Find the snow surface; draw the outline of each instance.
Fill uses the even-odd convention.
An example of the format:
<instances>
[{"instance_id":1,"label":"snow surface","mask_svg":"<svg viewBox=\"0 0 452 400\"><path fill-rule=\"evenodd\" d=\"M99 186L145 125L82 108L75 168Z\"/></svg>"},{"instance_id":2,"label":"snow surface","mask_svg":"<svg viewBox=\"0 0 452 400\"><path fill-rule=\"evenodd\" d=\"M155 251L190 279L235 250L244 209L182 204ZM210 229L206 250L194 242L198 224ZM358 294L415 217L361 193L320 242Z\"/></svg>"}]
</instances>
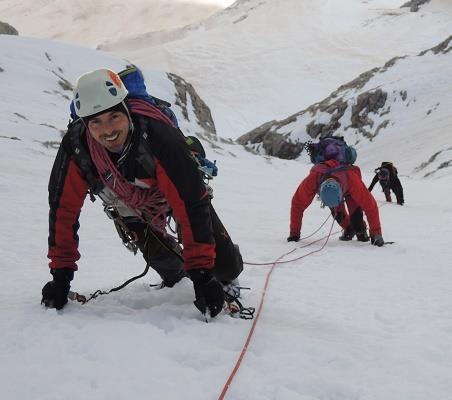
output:
<instances>
[{"instance_id":1,"label":"snow surface","mask_svg":"<svg viewBox=\"0 0 452 400\"><path fill-rule=\"evenodd\" d=\"M326 97L340 85L354 78L364 71L382 65L392 57L416 54L445 40L452 32L452 2L448 0L435 0L425 5L416 14L400 6L406 1L400 0L238 0L230 7L202 21L183 28L150 33L107 43L102 48L128 58L141 65L176 72L191 82L211 108L218 132L221 136L235 138L261 124L274 119L280 120Z\"/></svg>"},{"instance_id":2,"label":"snow surface","mask_svg":"<svg viewBox=\"0 0 452 400\"><path fill-rule=\"evenodd\" d=\"M70 91L62 90L57 74L71 82L80 74L99 65L120 69L126 62L104 53L42 40L0 36L0 208L2 212L0 256L0 392L3 399L25 400L82 399L218 399L243 347L253 322L221 315L206 325L193 305L193 285L186 279L173 288L157 291L148 285L159 281L153 273L121 290L83 305L73 302L60 312L45 309L39 304L41 288L50 277L46 259L48 220L47 184L56 151L53 145L66 125ZM384 238L395 243L378 249L367 243L339 242L337 225L324 250L290 263L278 265L271 276L262 312L242 364L225 398L263 400L448 400L452 391L452 280L450 239L452 221L451 176L433 180L416 178L400 171L406 195L406 206L385 203L378 187L373 190L379 204ZM240 245L246 263L267 263L292 250L285 260L298 258L320 248L322 242L309 243L328 235L331 220L312 237L297 244L287 243L291 195L310 167L306 159L290 161L252 155L240 146L218 142L215 147L205 143L209 157L218 161L219 175L214 181L214 205L234 240ZM71 288L86 295L97 289L108 289L143 271L144 261L123 248L110 221L103 214L100 202L87 201L81 215L80 244L82 258ZM243 304L258 307L270 266L246 266L239 281L252 290L243 292ZM316 200L305 213L302 236L309 236L329 216ZM174 90L164 74L145 70L155 94L171 100ZM370 182L375 165L360 159L366 183ZM397 163L419 155L400 152ZM183 131L198 129L183 120Z\"/></svg>"},{"instance_id":3,"label":"snow surface","mask_svg":"<svg viewBox=\"0 0 452 400\"><path fill-rule=\"evenodd\" d=\"M364 71L382 65L392 57L416 54L445 40L452 32L452 0L432 0L415 13L400 7L406 0L228 0L193 0L189 1L133 0L125 3L116 0L80 1L40 0L1 0L0 5L0 19L15 26L22 35L53 38L81 45L94 47L103 42L102 48L134 62L143 67L176 73L192 83L211 109L220 136L236 138L261 124L274 119L281 120L326 97L340 85L354 78Z\"/></svg>"},{"instance_id":4,"label":"snow surface","mask_svg":"<svg viewBox=\"0 0 452 400\"><path fill-rule=\"evenodd\" d=\"M126 36L164 29L174 29L196 21L202 17L206 17L231 4L234 0L130 0L126 1L114 0L79 0L75 1L53 0L1 0L0 5L1 21L10 23L18 30L20 35L54 39L90 47L94 47L106 40L118 40Z\"/></svg>"}]
</instances>

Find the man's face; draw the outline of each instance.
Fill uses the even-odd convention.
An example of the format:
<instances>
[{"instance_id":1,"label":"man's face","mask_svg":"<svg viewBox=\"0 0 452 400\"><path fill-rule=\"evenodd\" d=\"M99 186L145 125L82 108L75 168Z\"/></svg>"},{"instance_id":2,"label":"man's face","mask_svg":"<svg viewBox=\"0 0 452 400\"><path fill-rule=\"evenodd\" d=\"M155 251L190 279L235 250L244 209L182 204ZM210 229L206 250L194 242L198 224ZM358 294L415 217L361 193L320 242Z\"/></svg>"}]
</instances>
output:
<instances>
[{"instance_id":1,"label":"man's face","mask_svg":"<svg viewBox=\"0 0 452 400\"><path fill-rule=\"evenodd\" d=\"M108 150L112 152L121 152L128 137L129 129L129 121L127 115L120 111L114 111L112 112L105 112L89 120L88 125L89 132L96 141Z\"/></svg>"}]
</instances>

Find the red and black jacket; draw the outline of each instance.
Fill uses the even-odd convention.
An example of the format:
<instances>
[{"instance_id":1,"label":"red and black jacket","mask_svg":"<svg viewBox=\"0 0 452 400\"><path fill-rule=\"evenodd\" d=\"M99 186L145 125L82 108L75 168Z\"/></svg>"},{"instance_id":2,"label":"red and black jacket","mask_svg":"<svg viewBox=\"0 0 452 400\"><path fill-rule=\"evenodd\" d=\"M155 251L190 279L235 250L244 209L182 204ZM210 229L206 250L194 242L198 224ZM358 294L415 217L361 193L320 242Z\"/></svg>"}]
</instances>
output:
<instances>
[{"instance_id":1,"label":"red and black jacket","mask_svg":"<svg viewBox=\"0 0 452 400\"><path fill-rule=\"evenodd\" d=\"M331 177L337 180L340 184L342 188L344 197L351 215L357 207L360 207L366 215L369 225L370 235L381 234L381 228L377 203L362 181L359 167L355 166L351 166L347 168L339 168L341 165L337 160L329 160L322 163L314 165L311 169L309 174L301 183L293 196L291 205L290 228L290 234L300 234L303 214L318 192L320 185L326 177ZM348 225L348 219L345 219L343 224ZM338 170L334 171L337 167Z\"/></svg>"},{"instance_id":2,"label":"red and black jacket","mask_svg":"<svg viewBox=\"0 0 452 400\"><path fill-rule=\"evenodd\" d=\"M117 167L128 182L133 183L138 180L158 187L165 197L182 230L185 266L187 270L198 268L213 268L215 257L215 244L209 207L210 200L196 163L180 131L159 121L136 114L132 114L135 128L132 145L126 157L121 160L121 165ZM48 255L50 268L62 268L67 267L77 270L76 261L80 259L78 233L80 212L89 189L93 190L93 177L98 176L91 159L85 160L78 156L81 148L85 154L89 154L84 129L75 129L71 127L63 139L54 163L49 182L49 224ZM92 171L87 171L87 164L91 167ZM144 164L143 159L149 161ZM103 186L99 178L98 183Z\"/></svg>"}]
</instances>

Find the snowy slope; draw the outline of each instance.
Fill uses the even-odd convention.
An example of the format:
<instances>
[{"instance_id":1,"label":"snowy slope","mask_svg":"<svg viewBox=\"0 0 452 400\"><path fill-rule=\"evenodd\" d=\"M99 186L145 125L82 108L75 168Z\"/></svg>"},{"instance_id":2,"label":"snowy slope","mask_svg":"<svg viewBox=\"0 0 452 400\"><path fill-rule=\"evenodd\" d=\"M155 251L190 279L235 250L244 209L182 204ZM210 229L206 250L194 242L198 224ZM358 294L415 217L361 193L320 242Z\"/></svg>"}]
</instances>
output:
<instances>
[{"instance_id":1,"label":"snowy slope","mask_svg":"<svg viewBox=\"0 0 452 400\"><path fill-rule=\"evenodd\" d=\"M435 45L451 34L452 18L452 3L448 0L433 0L421 5L418 12L411 12L409 7L400 8L407 0L240 0L231 4L232 0L151 1L135 0L126 4L110 0L67 2L51 0L40 0L38 8L36 1L28 0L17 2L5 0L0 3L1 18L19 29L20 34L59 39L88 46L104 43L102 48L133 61L140 66L177 73L192 83L211 108L219 136L236 138L266 121L282 119L324 98L339 86L365 71L383 64L392 57L416 54ZM207 17L214 9L227 8Z\"/></svg>"},{"instance_id":2,"label":"snowy slope","mask_svg":"<svg viewBox=\"0 0 452 400\"><path fill-rule=\"evenodd\" d=\"M102 52L51 41L13 36L1 35L0 83L1 87L0 98L2 106L0 110L0 126L3 132L7 132L7 136L16 136L23 140L55 141L60 139L60 134L65 131L68 121L69 104L72 97L72 87L78 76L89 70L104 67L119 71L127 65L127 61ZM171 103L181 126L187 134L203 134L204 130L197 122L197 118L194 114L193 105L188 104L185 111L176 97L177 93L174 83L164 72L144 69L147 87L150 93ZM26 81L28 85L18 88L18 81ZM24 133L23 128L32 129L32 135Z\"/></svg>"},{"instance_id":3,"label":"snowy slope","mask_svg":"<svg viewBox=\"0 0 452 400\"><path fill-rule=\"evenodd\" d=\"M390 58L407 54L414 55L451 35L452 17L452 3L448 0L435 0L423 5L416 14L408 8L400 8L404 0L325 0L321 1L299 0L239 0L228 8L200 22L175 30L165 30L111 42L101 47L126 57L140 64L176 72L190 80L210 105L220 136L235 138L269 120L283 118L321 100L337 87L365 71L383 64Z\"/></svg>"},{"instance_id":4,"label":"snowy slope","mask_svg":"<svg viewBox=\"0 0 452 400\"><path fill-rule=\"evenodd\" d=\"M299 260L277 266L270 278L263 309L247 352L225 398L233 400L357 399L364 400L448 400L452 391L450 376L452 361L452 280L450 240L452 220L450 199L451 176L434 181L402 177L407 199L405 207L383 203L383 195L376 189L385 239L397 243L380 248L359 242L339 243L336 226L324 250L302 259L298 258L320 248L321 243L309 244L328 234L331 220L312 237L297 244L287 244L290 197L310 166L306 163L252 155L239 146L218 142L214 148L205 142L209 156L217 161L221 172L214 182L214 205L234 240L239 243L246 262L267 263L292 250L286 259ZM158 281L154 273L116 293L104 296L86 305L71 302L63 311L45 310L39 305L41 288L49 278L46 256L48 220L47 183L56 149L41 142L57 140L66 123L68 93L58 83L59 75L72 82L79 73L102 64L118 69L124 62L102 53L45 41L0 36L0 207L1 212L0 271L0 393L2 398L15 400L94 399L217 399L239 356L251 327L251 321L235 320L223 314L207 325L194 307L192 285L187 279L171 289L156 291L147 284ZM82 258L71 288L85 294L110 288L141 272L145 265L140 256L134 257L124 249L100 204L87 201L81 216L80 247ZM259 306L269 266L246 266L240 283L253 289L243 293L243 304ZM329 215L316 200L305 213L302 237L314 232ZM173 93L164 75L151 81L161 96ZM400 153L398 161L405 165L418 154ZM372 170L363 167L364 179L369 182ZM418 135L411 140L422 145Z\"/></svg>"},{"instance_id":5,"label":"snowy slope","mask_svg":"<svg viewBox=\"0 0 452 400\"><path fill-rule=\"evenodd\" d=\"M115 39L163 29L171 29L186 25L211 14L231 4L234 0L130 0L126 2L115 0L85 0L71 1L49 0L23 0L19 2L14 0L1 0L0 5L0 12L1 20L8 22L18 30L20 35L53 39L89 47L94 47L106 40Z\"/></svg>"},{"instance_id":6,"label":"snowy slope","mask_svg":"<svg viewBox=\"0 0 452 400\"><path fill-rule=\"evenodd\" d=\"M259 152L275 155L280 155L271 151L272 136L279 135L294 146L327 134L344 136L348 144L354 144L359 154L358 164L365 166L379 165L382 160L393 160L406 172L438 177L452 172L452 149L450 143L450 129L452 122L450 111L452 104L452 36L432 48L414 56L401 57L388 61L384 66L370 70L348 83L341 86L327 98L281 121L269 122L240 138L239 143L253 143L249 146ZM402 153L417 155L405 160L406 164L398 162ZM293 158L298 155L300 150L294 150ZM267 152L263 146L264 141L268 143Z\"/></svg>"}]
</instances>

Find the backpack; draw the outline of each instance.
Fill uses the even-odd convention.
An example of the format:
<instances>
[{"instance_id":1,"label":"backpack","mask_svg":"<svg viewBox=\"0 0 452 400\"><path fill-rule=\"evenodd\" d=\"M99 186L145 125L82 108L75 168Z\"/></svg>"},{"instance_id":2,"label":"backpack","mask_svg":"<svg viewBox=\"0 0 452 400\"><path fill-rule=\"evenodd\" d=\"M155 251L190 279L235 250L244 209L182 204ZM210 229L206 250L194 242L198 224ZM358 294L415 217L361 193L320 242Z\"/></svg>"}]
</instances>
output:
<instances>
[{"instance_id":1,"label":"backpack","mask_svg":"<svg viewBox=\"0 0 452 400\"><path fill-rule=\"evenodd\" d=\"M356 161L357 153L354 147L347 145L347 144L342 136L326 136L321 138L320 138L318 143L313 143L312 141L308 141L304 146L310 157L310 159L313 164L317 164L332 159L334 159L345 165L351 165Z\"/></svg>"},{"instance_id":2,"label":"backpack","mask_svg":"<svg viewBox=\"0 0 452 400\"><path fill-rule=\"evenodd\" d=\"M375 171L380 181L383 180L391 180L395 178L398 174L397 168L394 166L392 162L382 162L380 167L376 168Z\"/></svg>"},{"instance_id":3,"label":"backpack","mask_svg":"<svg viewBox=\"0 0 452 400\"><path fill-rule=\"evenodd\" d=\"M122 81L128 92L128 97L143 100L157 108L165 115L169 118L175 127L179 127L176 115L174 113L171 108L171 104L164 100L158 98L149 94L146 87L143 74L139 68L133 65L127 65L125 69L119 72L118 74ZM75 111L74 102L72 101L70 105L70 116L73 121L77 120L78 117Z\"/></svg>"},{"instance_id":4,"label":"backpack","mask_svg":"<svg viewBox=\"0 0 452 400\"><path fill-rule=\"evenodd\" d=\"M146 87L143 74L139 68L133 65L128 65L125 69L119 72L118 74L128 91L128 95L129 97L143 100L156 107L171 120L175 127L179 126L175 115L171 108L171 104L164 100L158 98L149 94Z\"/></svg>"},{"instance_id":5,"label":"backpack","mask_svg":"<svg viewBox=\"0 0 452 400\"><path fill-rule=\"evenodd\" d=\"M390 172L387 168L383 167L381 167L375 170L375 171L380 181L385 181L389 180L390 176Z\"/></svg>"}]
</instances>

